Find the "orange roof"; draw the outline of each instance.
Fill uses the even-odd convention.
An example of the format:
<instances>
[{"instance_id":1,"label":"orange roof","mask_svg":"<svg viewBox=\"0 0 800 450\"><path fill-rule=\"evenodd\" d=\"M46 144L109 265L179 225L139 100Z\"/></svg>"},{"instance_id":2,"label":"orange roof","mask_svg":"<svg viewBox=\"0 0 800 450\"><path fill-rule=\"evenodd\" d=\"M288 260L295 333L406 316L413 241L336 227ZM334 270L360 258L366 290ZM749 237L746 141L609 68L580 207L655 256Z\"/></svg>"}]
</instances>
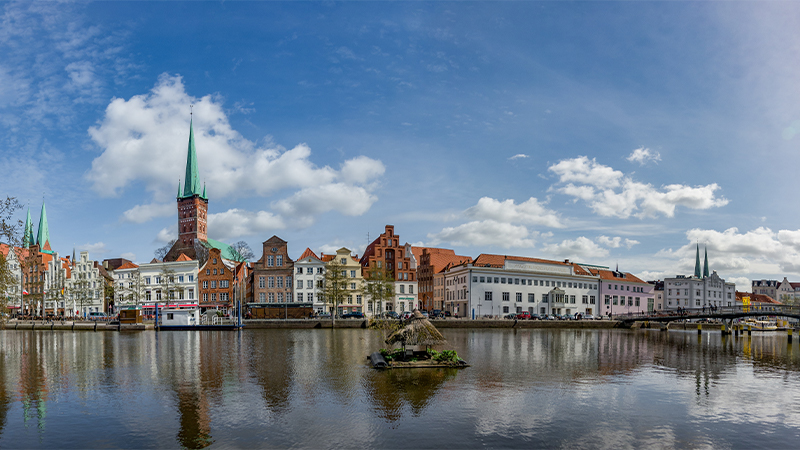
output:
<instances>
[{"instance_id":1,"label":"orange roof","mask_svg":"<svg viewBox=\"0 0 800 450\"><path fill-rule=\"evenodd\" d=\"M308 257L312 257L316 259L319 259L315 253L309 248L306 248L306 249L303 253L298 260L300 260L304 259Z\"/></svg>"},{"instance_id":2,"label":"orange roof","mask_svg":"<svg viewBox=\"0 0 800 450\"><path fill-rule=\"evenodd\" d=\"M321 256L319 259L324 262L328 262L333 260L334 258L335 260L336 255L329 255L321 254Z\"/></svg>"},{"instance_id":3,"label":"orange roof","mask_svg":"<svg viewBox=\"0 0 800 450\"><path fill-rule=\"evenodd\" d=\"M183 253L181 253L177 259L174 261L192 261L192 259L187 256Z\"/></svg>"},{"instance_id":4,"label":"orange roof","mask_svg":"<svg viewBox=\"0 0 800 450\"><path fill-rule=\"evenodd\" d=\"M624 277L619 277L614 275L615 273L614 271L601 269L594 269L590 269L591 274L598 276L603 280L608 280L627 281L637 283L641 283L645 284L646 282L633 275L629 273L623 272L622 273Z\"/></svg>"},{"instance_id":5,"label":"orange roof","mask_svg":"<svg viewBox=\"0 0 800 450\"><path fill-rule=\"evenodd\" d=\"M568 261L558 261L527 257L505 255L481 254L472 262L475 267L491 267L500 268L504 267L506 260L543 263L548 264L553 264L572 267L574 275L581 275L590 276L592 274L579 265Z\"/></svg>"},{"instance_id":6,"label":"orange roof","mask_svg":"<svg viewBox=\"0 0 800 450\"><path fill-rule=\"evenodd\" d=\"M6 244L4 244L0 243L0 253L2 253L4 257L8 258L8 252L10 251L10 247Z\"/></svg>"},{"instance_id":7,"label":"orange roof","mask_svg":"<svg viewBox=\"0 0 800 450\"><path fill-rule=\"evenodd\" d=\"M755 294L744 292L738 292L737 290L736 295L737 301L742 301L742 297L746 296L750 297L750 301L756 303L779 304L783 304L767 295L763 294Z\"/></svg>"},{"instance_id":8,"label":"orange roof","mask_svg":"<svg viewBox=\"0 0 800 450\"><path fill-rule=\"evenodd\" d=\"M138 268L139 266L131 262L127 262L125 263L116 269L117 270L127 269Z\"/></svg>"}]
</instances>

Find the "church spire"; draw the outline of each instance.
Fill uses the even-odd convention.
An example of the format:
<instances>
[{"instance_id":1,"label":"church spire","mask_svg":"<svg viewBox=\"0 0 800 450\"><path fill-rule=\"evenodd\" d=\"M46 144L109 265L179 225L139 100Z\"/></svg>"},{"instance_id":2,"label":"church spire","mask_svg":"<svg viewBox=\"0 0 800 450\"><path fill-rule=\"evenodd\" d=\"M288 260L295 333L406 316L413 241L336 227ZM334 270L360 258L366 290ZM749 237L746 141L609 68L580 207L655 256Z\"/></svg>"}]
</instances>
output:
<instances>
[{"instance_id":1,"label":"church spire","mask_svg":"<svg viewBox=\"0 0 800 450\"><path fill-rule=\"evenodd\" d=\"M706 278L704 277L709 277L709 267L707 253L707 248L706 246L704 250L705 256L704 260L703 277Z\"/></svg>"},{"instance_id":2,"label":"church spire","mask_svg":"<svg viewBox=\"0 0 800 450\"><path fill-rule=\"evenodd\" d=\"M193 133L193 125L190 119L190 131L188 147L184 187L181 198L191 197L194 195L201 195L198 174L198 164Z\"/></svg>"},{"instance_id":3,"label":"church spire","mask_svg":"<svg viewBox=\"0 0 800 450\"><path fill-rule=\"evenodd\" d=\"M30 209L28 208L26 221L24 225L23 247L28 248L31 246L36 244L35 238L33 234L33 228L32 221L30 213Z\"/></svg>"},{"instance_id":4,"label":"church spire","mask_svg":"<svg viewBox=\"0 0 800 450\"><path fill-rule=\"evenodd\" d=\"M697 279L701 277L701 270L699 252L699 244L697 244L696 257L696 263L695 268L694 275Z\"/></svg>"},{"instance_id":5,"label":"church spire","mask_svg":"<svg viewBox=\"0 0 800 450\"><path fill-rule=\"evenodd\" d=\"M43 202L40 217L39 225L38 229L37 240L38 244L42 250L50 250L49 239L49 230L46 213L44 200Z\"/></svg>"}]
</instances>

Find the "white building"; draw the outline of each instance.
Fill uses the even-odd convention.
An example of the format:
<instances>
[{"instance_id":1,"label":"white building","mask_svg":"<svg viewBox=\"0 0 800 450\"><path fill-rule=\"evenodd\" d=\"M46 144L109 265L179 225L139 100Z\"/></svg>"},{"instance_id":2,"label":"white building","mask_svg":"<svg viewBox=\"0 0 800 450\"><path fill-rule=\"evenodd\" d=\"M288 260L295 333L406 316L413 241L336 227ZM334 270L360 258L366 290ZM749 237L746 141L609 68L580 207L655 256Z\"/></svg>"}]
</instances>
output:
<instances>
[{"instance_id":1,"label":"white building","mask_svg":"<svg viewBox=\"0 0 800 450\"><path fill-rule=\"evenodd\" d=\"M0 292L8 301L7 304L12 313L19 312L22 304L22 273L17 254L11 247L5 244L0 244L0 252L5 257L7 265L15 282L9 285L5 292Z\"/></svg>"},{"instance_id":2,"label":"white building","mask_svg":"<svg viewBox=\"0 0 800 450\"><path fill-rule=\"evenodd\" d=\"M295 297L294 301L298 303L311 303L314 310L317 313L329 312L321 297L322 287L325 275L325 263L314 252L307 248L300 258L295 261L295 280L296 286L294 290Z\"/></svg>"},{"instance_id":3,"label":"white building","mask_svg":"<svg viewBox=\"0 0 800 450\"><path fill-rule=\"evenodd\" d=\"M472 262L450 267L444 271L445 310L461 317L467 317L488 315L501 316L508 313L525 311L541 314L598 314L598 278L580 266L567 260L563 262L512 256L482 254Z\"/></svg>"},{"instance_id":4,"label":"white building","mask_svg":"<svg viewBox=\"0 0 800 450\"><path fill-rule=\"evenodd\" d=\"M418 281L415 279L404 279L395 281L395 310L399 313L406 311L412 311L419 308L418 295ZM405 247L405 255L408 255L409 260L407 269L416 274L418 263L412 251L412 246L406 242Z\"/></svg>"},{"instance_id":5,"label":"white building","mask_svg":"<svg viewBox=\"0 0 800 450\"><path fill-rule=\"evenodd\" d=\"M122 266L113 271L113 277L116 289L119 294L117 307L132 305L154 306L157 302L163 306L169 299L169 303L192 304L198 304L198 288L197 284L198 266L198 261L189 259L183 255L178 260L169 262L161 262L154 260L150 263L138 265L129 263Z\"/></svg>"},{"instance_id":6,"label":"white building","mask_svg":"<svg viewBox=\"0 0 800 450\"><path fill-rule=\"evenodd\" d=\"M725 282L715 271L709 274L708 258L706 253L702 274L700 270L699 245L698 245L695 272L693 277L681 275L671 278L664 278L664 309L691 308L700 308L712 306L737 306L735 283Z\"/></svg>"},{"instance_id":7,"label":"white building","mask_svg":"<svg viewBox=\"0 0 800 450\"><path fill-rule=\"evenodd\" d=\"M99 264L89 259L89 251L82 251L79 257L72 263L71 272L66 290L66 304L75 311L78 311L78 316L87 317L89 312L104 312L103 302L104 294L104 279L101 275ZM51 293L58 289L58 285L54 284L46 297L50 297ZM55 260L58 254L54 254Z\"/></svg>"},{"instance_id":8,"label":"white building","mask_svg":"<svg viewBox=\"0 0 800 450\"><path fill-rule=\"evenodd\" d=\"M43 262L45 266L43 291L44 305L44 315L69 316L73 314L77 311L75 302L70 300L72 292L72 280L69 260L60 258L57 252L43 254ZM96 311L88 308L85 312ZM102 311L102 299L101 302L101 307L98 311ZM91 305L87 301L87 306Z\"/></svg>"}]
</instances>

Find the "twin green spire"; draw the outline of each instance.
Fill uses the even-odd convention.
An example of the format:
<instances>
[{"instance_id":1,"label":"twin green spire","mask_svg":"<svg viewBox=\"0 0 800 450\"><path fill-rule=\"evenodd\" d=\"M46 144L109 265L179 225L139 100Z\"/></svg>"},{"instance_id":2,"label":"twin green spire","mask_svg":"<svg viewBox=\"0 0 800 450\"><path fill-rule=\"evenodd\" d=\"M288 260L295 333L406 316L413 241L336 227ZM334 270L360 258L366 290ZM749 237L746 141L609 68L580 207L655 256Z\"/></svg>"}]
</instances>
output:
<instances>
[{"instance_id":1,"label":"twin green spire","mask_svg":"<svg viewBox=\"0 0 800 450\"><path fill-rule=\"evenodd\" d=\"M187 159L184 186L182 192L179 183L178 196L179 199L191 197L197 194L200 198L207 199L204 185L201 194L200 186L197 156L195 146L192 121L190 119L190 133L189 137Z\"/></svg>"},{"instance_id":2,"label":"twin green spire","mask_svg":"<svg viewBox=\"0 0 800 450\"><path fill-rule=\"evenodd\" d=\"M47 220L45 205L43 201L41 212L37 236L34 237L33 232L33 226L30 213L30 209L28 209L27 214L26 221L24 225L23 246L25 249L38 244L43 249L49 241L49 228Z\"/></svg>"}]
</instances>

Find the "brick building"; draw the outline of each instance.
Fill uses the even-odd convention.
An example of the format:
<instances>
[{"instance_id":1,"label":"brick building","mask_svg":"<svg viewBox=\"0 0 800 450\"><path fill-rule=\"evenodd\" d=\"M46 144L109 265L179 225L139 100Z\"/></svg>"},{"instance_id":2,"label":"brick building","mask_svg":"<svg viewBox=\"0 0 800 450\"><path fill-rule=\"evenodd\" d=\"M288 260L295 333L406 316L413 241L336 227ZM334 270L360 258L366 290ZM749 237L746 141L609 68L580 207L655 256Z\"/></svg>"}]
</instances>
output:
<instances>
[{"instance_id":1,"label":"brick building","mask_svg":"<svg viewBox=\"0 0 800 450\"><path fill-rule=\"evenodd\" d=\"M378 307L376 313L384 311L395 311L400 312L414 310L417 306L417 274L412 259L415 263L410 245L400 243L400 237L394 233L394 225L385 225L385 232L369 244L360 260L360 264L362 268L362 274L366 277L368 271L372 266L387 270L392 276L395 281L395 293L394 300Z\"/></svg>"},{"instance_id":2,"label":"brick building","mask_svg":"<svg viewBox=\"0 0 800 450\"><path fill-rule=\"evenodd\" d=\"M288 255L288 249L287 242L274 235L262 244L262 258L253 264L253 304L274 303L284 303L293 301L293 284L294 262Z\"/></svg>"},{"instance_id":3,"label":"brick building","mask_svg":"<svg viewBox=\"0 0 800 450\"><path fill-rule=\"evenodd\" d=\"M434 300L434 278L436 274L441 272L449 265L454 265L471 262L471 257L458 255L450 249L421 247L413 247L412 250L419 262L417 267L418 293L420 309L430 311L435 309L444 310L443 295L437 303Z\"/></svg>"},{"instance_id":4,"label":"brick building","mask_svg":"<svg viewBox=\"0 0 800 450\"><path fill-rule=\"evenodd\" d=\"M202 311L209 309L217 309L224 312L232 311L234 304L234 281L238 263L221 258L221 251L213 247L209 252L208 258L206 262L200 269L198 275L199 297L199 305Z\"/></svg>"}]
</instances>

